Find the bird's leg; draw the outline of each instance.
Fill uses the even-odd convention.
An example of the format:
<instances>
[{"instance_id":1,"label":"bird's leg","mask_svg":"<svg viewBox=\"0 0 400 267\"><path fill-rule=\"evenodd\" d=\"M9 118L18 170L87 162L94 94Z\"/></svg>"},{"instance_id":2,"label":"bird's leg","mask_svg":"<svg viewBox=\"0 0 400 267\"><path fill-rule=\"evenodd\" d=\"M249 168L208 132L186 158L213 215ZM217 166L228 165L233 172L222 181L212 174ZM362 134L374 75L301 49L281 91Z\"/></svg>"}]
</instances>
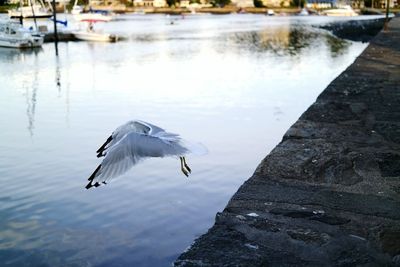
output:
<instances>
[{"instance_id":1,"label":"bird's leg","mask_svg":"<svg viewBox=\"0 0 400 267\"><path fill-rule=\"evenodd\" d=\"M183 157L179 157L180 159L181 167L181 171L182 171L184 175L188 177L188 173L186 169L184 167L184 158Z\"/></svg>"},{"instance_id":2,"label":"bird's leg","mask_svg":"<svg viewBox=\"0 0 400 267\"><path fill-rule=\"evenodd\" d=\"M181 157L183 158L183 162L186 169L190 174L191 172L191 168L187 165L185 157Z\"/></svg>"}]
</instances>

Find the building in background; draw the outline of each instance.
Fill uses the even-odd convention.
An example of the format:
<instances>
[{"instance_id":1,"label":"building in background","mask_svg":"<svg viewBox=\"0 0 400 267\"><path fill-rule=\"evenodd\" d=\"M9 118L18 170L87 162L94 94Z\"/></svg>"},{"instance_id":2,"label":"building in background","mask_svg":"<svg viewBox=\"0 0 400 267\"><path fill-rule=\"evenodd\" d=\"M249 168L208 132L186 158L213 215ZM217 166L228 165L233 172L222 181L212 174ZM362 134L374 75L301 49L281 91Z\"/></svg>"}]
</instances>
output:
<instances>
[{"instance_id":1,"label":"building in background","mask_svg":"<svg viewBox=\"0 0 400 267\"><path fill-rule=\"evenodd\" d=\"M167 3L166 0L133 0L133 5L136 7L167 7Z\"/></svg>"},{"instance_id":2,"label":"building in background","mask_svg":"<svg viewBox=\"0 0 400 267\"><path fill-rule=\"evenodd\" d=\"M231 3L237 6L238 7L243 8L250 7L254 7L254 1L252 0L231 0Z\"/></svg>"},{"instance_id":3,"label":"building in background","mask_svg":"<svg viewBox=\"0 0 400 267\"><path fill-rule=\"evenodd\" d=\"M267 7L289 7L290 5L290 0L262 0L263 5Z\"/></svg>"}]
</instances>

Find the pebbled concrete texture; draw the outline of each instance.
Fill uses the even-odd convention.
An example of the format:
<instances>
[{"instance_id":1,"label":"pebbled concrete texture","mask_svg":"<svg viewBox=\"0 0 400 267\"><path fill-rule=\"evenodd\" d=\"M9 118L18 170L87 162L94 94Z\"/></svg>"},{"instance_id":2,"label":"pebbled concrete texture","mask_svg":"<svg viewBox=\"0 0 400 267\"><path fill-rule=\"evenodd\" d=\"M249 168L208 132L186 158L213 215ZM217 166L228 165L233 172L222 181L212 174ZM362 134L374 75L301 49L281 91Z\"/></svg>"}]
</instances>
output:
<instances>
[{"instance_id":1,"label":"pebbled concrete texture","mask_svg":"<svg viewBox=\"0 0 400 267\"><path fill-rule=\"evenodd\" d=\"M253 176L243 184L229 202L223 212L217 214L214 226L175 261L174 267L199 266L400 266L400 18L391 19L388 31L379 33L355 62L338 77L323 91L316 101L285 134L281 143L260 163Z\"/></svg>"}]
</instances>

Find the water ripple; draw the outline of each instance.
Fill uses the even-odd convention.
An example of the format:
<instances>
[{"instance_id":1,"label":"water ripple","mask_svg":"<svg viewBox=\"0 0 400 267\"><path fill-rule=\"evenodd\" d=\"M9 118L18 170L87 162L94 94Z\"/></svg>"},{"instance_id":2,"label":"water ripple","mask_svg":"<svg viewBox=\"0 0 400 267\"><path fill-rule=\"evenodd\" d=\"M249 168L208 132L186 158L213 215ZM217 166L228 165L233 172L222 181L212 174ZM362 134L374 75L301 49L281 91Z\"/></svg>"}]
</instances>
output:
<instances>
[{"instance_id":1,"label":"water ripple","mask_svg":"<svg viewBox=\"0 0 400 267\"><path fill-rule=\"evenodd\" d=\"M113 44L97 44L81 42L59 43L59 59L54 58L54 44L44 44L43 49L18 52L0 49L0 73L8 73L7 77L0 74L0 113L8 116L0 116L0 176L2 180L0 191L0 263L14 266L166 266L198 236L205 232L213 223L215 214L224 208L229 198L253 172L260 161L279 141L286 130L314 100L323 88L351 63L366 45L344 41L310 27L328 18L269 18L257 15L193 16L177 20L173 26L166 24L171 18L155 16L128 17L104 25L104 30L118 32L131 36L130 40ZM153 159L144 161L108 185L92 190L85 190L87 178L99 163L94 153L116 126L132 118L147 120L192 140L202 141L211 152L205 157L187 157L193 172L189 179L181 173L178 159Z\"/></svg>"}]
</instances>

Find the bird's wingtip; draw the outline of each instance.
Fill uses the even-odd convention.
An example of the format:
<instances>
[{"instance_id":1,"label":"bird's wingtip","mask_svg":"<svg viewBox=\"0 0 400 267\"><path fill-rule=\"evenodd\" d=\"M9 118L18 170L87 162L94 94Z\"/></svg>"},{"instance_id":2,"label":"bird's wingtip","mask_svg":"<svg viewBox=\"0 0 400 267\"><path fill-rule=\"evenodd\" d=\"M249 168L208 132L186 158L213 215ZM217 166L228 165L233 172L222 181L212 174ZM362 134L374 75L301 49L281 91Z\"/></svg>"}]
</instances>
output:
<instances>
[{"instance_id":1,"label":"bird's wingtip","mask_svg":"<svg viewBox=\"0 0 400 267\"><path fill-rule=\"evenodd\" d=\"M101 155L101 152L105 150L107 145L111 142L113 138L112 139L112 135L108 137L106 141L96 152L96 153L100 153Z\"/></svg>"},{"instance_id":2,"label":"bird's wingtip","mask_svg":"<svg viewBox=\"0 0 400 267\"><path fill-rule=\"evenodd\" d=\"M92 181L90 181L85 187L87 190L93 187L99 187L101 184L97 182L93 184L92 185ZM106 184L105 182L104 184Z\"/></svg>"},{"instance_id":3,"label":"bird's wingtip","mask_svg":"<svg viewBox=\"0 0 400 267\"><path fill-rule=\"evenodd\" d=\"M97 174L99 171L102 165L100 164L88 179L89 183L87 184L85 188L88 189L89 189L94 186L96 187L100 185L97 181L95 184L92 184L94 179L97 175Z\"/></svg>"}]
</instances>

